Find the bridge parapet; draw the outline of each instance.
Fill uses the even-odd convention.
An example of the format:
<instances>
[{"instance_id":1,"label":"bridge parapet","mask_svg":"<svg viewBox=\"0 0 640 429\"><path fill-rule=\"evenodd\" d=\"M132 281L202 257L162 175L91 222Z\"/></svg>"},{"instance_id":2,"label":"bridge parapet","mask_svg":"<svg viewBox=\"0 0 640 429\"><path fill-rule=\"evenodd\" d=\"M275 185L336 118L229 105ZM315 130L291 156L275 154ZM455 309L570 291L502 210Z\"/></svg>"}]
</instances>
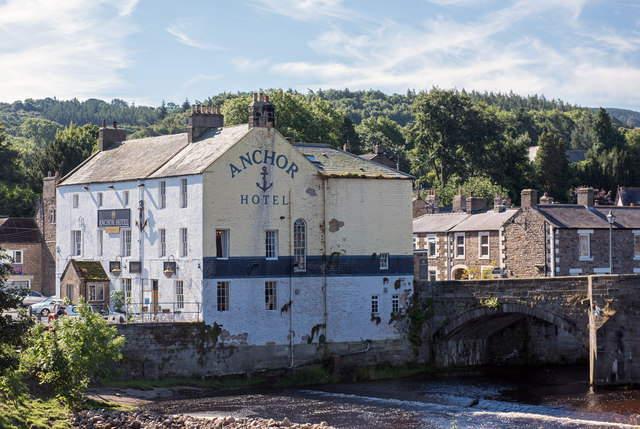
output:
<instances>
[{"instance_id":1,"label":"bridge parapet","mask_svg":"<svg viewBox=\"0 0 640 429\"><path fill-rule=\"evenodd\" d=\"M546 321L564 330L581 342L589 351L592 384L640 383L640 275L608 275L603 276L562 277L529 279L511 279L429 282L416 282L415 289L417 302L426 310L428 318L423 328L423 338L428 340L427 351L434 359L441 354L444 347L452 348L459 354L461 347L472 347L478 356L477 344L469 346L473 340L482 341L514 320L513 315L523 315ZM443 362L452 362L449 355ZM455 340L456 345L446 344Z\"/></svg>"}]
</instances>

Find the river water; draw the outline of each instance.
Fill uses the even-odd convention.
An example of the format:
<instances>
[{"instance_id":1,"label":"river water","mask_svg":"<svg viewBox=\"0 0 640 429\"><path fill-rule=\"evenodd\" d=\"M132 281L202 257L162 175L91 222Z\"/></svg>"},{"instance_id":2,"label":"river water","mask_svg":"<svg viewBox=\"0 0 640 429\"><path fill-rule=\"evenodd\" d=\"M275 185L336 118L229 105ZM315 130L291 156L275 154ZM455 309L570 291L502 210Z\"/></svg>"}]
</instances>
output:
<instances>
[{"instance_id":1,"label":"river water","mask_svg":"<svg viewBox=\"0 0 640 429\"><path fill-rule=\"evenodd\" d=\"M280 420L287 416L291 421L299 423L318 423L325 421L338 428L583 428L640 428L640 390L606 389L591 389L588 385L588 375L586 366L544 366L540 367L512 368L497 367L454 373L426 374L409 378L360 383L347 383L280 390L252 391L236 394L154 404L152 408L166 412L179 412L199 416L263 417Z\"/></svg>"}]
</instances>

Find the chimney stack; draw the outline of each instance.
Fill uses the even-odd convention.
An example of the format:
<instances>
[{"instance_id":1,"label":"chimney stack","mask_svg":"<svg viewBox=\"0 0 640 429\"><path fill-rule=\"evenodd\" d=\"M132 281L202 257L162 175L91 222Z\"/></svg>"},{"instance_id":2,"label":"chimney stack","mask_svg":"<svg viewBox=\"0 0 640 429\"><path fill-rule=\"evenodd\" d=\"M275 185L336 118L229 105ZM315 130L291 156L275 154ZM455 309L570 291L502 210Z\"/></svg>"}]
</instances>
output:
<instances>
[{"instance_id":1,"label":"chimney stack","mask_svg":"<svg viewBox=\"0 0 640 429\"><path fill-rule=\"evenodd\" d=\"M114 128L106 128L106 121L103 120L103 127L99 129L99 138L98 143L100 152L109 148L113 143L125 141L126 139L126 130L117 128L117 124L115 121L113 122Z\"/></svg>"},{"instance_id":2,"label":"chimney stack","mask_svg":"<svg viewBox=\"0 0 640 429\"><path fill-rule=\"evenodd\" d=\"M554 204L554 199L551 197L545 192L541 198L540 197L539 204L542 205L549 205Z\"/></svg>"},{"instance_id":3,"label":"chimney stack","mask_svg":"<svg viewBox=\"0 0 640 429\"><path fill-rule=\"evenodd\" d=\"M220 106L192 105L190 115L189 113L188 132L188 142L191 143L195 141L204 133L209 129L214 128L219 128L223 126L223 117Z\"/></svg>"},{"instance_id":4,"label":"chimney stack","mask_svg":"<svg viewBox=\"0 0 640 429\"><path fill-rule=\"evenodd\" d=\"M375 152L377 156L378 155L382 156L384 152L383 144L380 142L376 144Z\"/></svg>"},{"instance_id":5,"label":"chimney stack","mask_svg":"<svg viewBox=\"0 0 640 429\"><path fill-rule=\"evenodd\" d=\"M476 197L471 193L472 195L466 200L467 206L467 212L471 214L471 213L478 212L478 211L486 209L487 204L486 203L486 198Z\"/></svg>"},{"instance_id":6,"label":"chimney stack","mask_svg":"<svg viewBox=\"0 0 640 429\"><path fill-rule=\"evenodd\" d=\"M275 112L273 104L269 101L269 97L260 92L261 93L254 93L252 102L249 106L249 129L256 127L265 127L270 128L275 126Z\"/></svg>"},{"instance_id":7,"label":"chimney stack","mask_svg":"<svg viewBox=\"0 0 640 429\"><path fill-rule=\"evenodd\" d=\"M436 190L429 190L426 198L426 202L430 207L430 214L439 213L439 198L436 192Z\"/></svg>"},{"instance_id":8,"label":"chimney stack","mask_svg":"<svg viewBox=\"0 0 640 429\"><path fill-rule=\"evenodd\" d=\"M537 191L534 189L525 189L521 191L521 208L525 209L528 208L532 208L536 206L537 198Z\"/></svg>"},{"instance_id":9,"label":"chimney stack","mask_svg":"<svg viewBox=\"0 0 640 429\"><path fill-rule=\"evenodd\" d=\"M462 212L466 211L466 199L463 194L463 190L460 190L459 195L455 195L453 198L452 205L452 212Z\"/></svg>"},{"instance_id":10,"label":"chimney stack","mask_svg":"<svg viewBox=\"0 0 640 429\"><path fill-rule=\"evenodd\" d=\"M578 188L577 193L577 204L582 205L588 207L594 207L594 191L592 188L588 188L582 187L584 188Z\"/></svg>"},{"instance_id":11,"label":"chimney stack","mask_svg":"<svg viewBox=\"0 0 640 429\"><path fill-rule=\"evenodd\" d=\"M343 147L343 151L347 152L351 152L351 147L350 140L347 140Z\"/></svg>"}]
</instances>

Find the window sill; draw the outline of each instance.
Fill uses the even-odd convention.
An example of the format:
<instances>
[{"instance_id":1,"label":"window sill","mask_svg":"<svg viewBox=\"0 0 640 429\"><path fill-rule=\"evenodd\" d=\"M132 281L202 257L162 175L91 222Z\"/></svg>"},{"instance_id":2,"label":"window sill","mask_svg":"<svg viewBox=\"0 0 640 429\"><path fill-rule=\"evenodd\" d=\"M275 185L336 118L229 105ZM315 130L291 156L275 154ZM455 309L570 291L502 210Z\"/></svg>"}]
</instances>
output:
<instances>
[{"instance_id":1,"label":"window sill","mask_svg":"<svg viewBox=\"0 0 640 429\"><path fill-rule=\"evenodd\" d=\"M581 257L583 256L579 257L579 261L593 261L593 258L591 257Z\"/></svg>"},{"instance_id":2,"label":"window sill","mask_svg":"<svg viewBox=\"0 0 640 429\"><path fill-rule=\"evenodd\" d=\"M268 260L278 260L278 258L276 257L268 257L264 259Z\"/></svg>"}]
</instances>

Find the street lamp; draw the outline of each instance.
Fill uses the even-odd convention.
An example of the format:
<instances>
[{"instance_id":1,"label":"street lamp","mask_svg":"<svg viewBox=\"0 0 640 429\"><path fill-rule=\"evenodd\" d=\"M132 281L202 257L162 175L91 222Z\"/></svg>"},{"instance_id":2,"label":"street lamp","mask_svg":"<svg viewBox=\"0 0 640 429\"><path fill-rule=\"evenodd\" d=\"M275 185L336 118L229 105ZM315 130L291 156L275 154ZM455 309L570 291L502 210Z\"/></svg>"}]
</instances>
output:
<instances>
[{"instance_id":1,"label":"street lamp","mask_svg":"<svg viewBox=\"0 0 640 429\"><path fill-rule=\"evenodd\" d=\"M610 210L606 217L609 224L609 228L610 234L609 240L610 244L609 249L610 250L609 255L610 269L609 274L613 274L612 252L612 228L613 224L615 221L615 215L613 215L611 209Z\"/></svg>"}]
</instances>

